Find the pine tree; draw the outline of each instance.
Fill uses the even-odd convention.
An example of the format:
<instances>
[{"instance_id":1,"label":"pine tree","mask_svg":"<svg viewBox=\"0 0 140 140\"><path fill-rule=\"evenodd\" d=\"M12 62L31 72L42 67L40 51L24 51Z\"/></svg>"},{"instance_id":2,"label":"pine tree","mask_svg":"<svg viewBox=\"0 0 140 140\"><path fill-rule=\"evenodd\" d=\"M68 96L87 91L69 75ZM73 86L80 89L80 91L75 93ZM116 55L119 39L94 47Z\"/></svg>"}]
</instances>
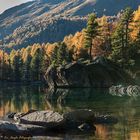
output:
<instances>
[{"instance_id":1,"label":"pine tree","mask_svg":"<svg viewBox=\"0 0 140 140\"><path fill-rule=\"evenodd\" d=\"M133 14L133 10L129 7L125 9L122 16L121 21L121 25L122 23L124 30L123 28L124 32L124 46L127 47L128 47L130 39L129 36L130 32L132 32L132 30L130 28L130 24L133 20L134 15Z\"/></svg>"},{"instance_id":2,"label":"pine tree","mask_svg":"<svg viewBox=\"0 0 140 140\"><path fill-rule=\"evenodd\" d=\"M91 61L92 59L92 54L93 40L97 35L98 33L98 24L96 20L96 15L94 14L90 14L88 18L88 21L87 26L85 32L85 48L89 48L89 55Z\"/></svg>"},{"instance_id":3,"label":"pine tree","mask_svg":"<svg viewBox=\"0 0 140 140\"><path fill-rule=\"evenodd\" d=\"M8 60L8 64L7 73L7 77L6 75L8 81L9 79L11 82L12 79L13 71L11 61L9 56Z\"/></svg>"},{"instance_id":4,"label":"pine tree","mask_svg":"<svg viewBox=\"0 0 140 140\"><path fill-rule=\"evenodd\" d=\"M32 57L29 52L28 54L27 52L24 64L23 69L24 73L23 71L23 80L28 82L29 81L31 80L31 64L30 66L32 58Z\"/></svg>"},{"instance_id":5,"label":"pine tree","mask_svg":"<svg viewBox=\"0 0 140 140\"><path fill-rule=\"evenodd\" d=\"M129 52L131 39L130 41L130 35L131 31L132 31L130 26L133 19L133 10L132 12L131 8L126 8L124 11L118 24L115 31L112 36L112 51L111 58L116 62L122 67L128 66L127 65L129 62Z\"/></svg>"},{"instance_id":6,"label":"pine tree","mask_svg":"<svg viewBox=\"0 0 140 140\"><path fill-rule=\"evenodd\" d=\"M13 66L14 80L17 81L21 81L22 74L22 70L23 62L21 58L20 52L18 51L17 51L15 56L13 57L12 68Z\"/></svg>"},{"instance_id":7,"label":"pine tree","mask_svg":"<svg viewBox=\"0 0 140 140\"><path fill-rule=\"evenodd\" d=\"M58 50L58 46L55 46L54 50L51 52L50 60L52 65L56 66L57 64L57 56Z\"/></svg>"},{"instance_id":8,"label":"pine tree","mask_svg":"<svg viewBox=\"0 0 140 140\"><path fill-rule=\"evenodd\" d=\"M124 35L123 26L120 24L119 24L116 29L112 37L112 47L113 45L111 57L113 61L117 62L118 64L123 65L122 63L124 63L121 61L124 61Z\"/></svg>"},{"instance_id":9,"label":"pine tree","mask_svg":"<svg viewBox=\"0 0 140 140\"><path fill-rule=\"evenodd\" d=\"M41 79L42 68L43 56L42 49L40 48L38 48L35 53L33 57L32 58L31 62L31 66L32 80L35 81L40 81Z\"/></svg>"},{"instance_id":10,"label":"pine tree","mask_svg":"<svg viewBox=\"0 0 140 140\"><path fill-rule=\"evenodd\" d=\"M15 55L16 55L16 51L14 50L13 49L10 53L9 58L9 63L11 70L10 74L11 73L10 79L11 77L12 82L15 78L14 77L14 67L13 63Z\"/></svg>"},{"instance_id":11,"label":"pine tree","mask_svg":"<svg viewBox=\"0 0 140 140\"><path fill-rule=\"evenodd\" d=\"M57 56L57 61L58 65L64 64L70 61L69 58L70 58L69 53L67 49L67 48L66 44L62 42L63 43L58 43L58 47Z\"/></svg>"},{"instance_id":12,"label":"pine tree","mask_svg":"<svg viewBox=\"0 0 140 140\"><path fill-rule=\"evenodd\" d=\"M60 42L56 45L58 46L55 46L55 47L51 54L51 63L55 66L61 65L64 64L68 62L70 62L71 58L70 52L69 52L65 43L64 42Z\"/></svg>"}]
</instances>

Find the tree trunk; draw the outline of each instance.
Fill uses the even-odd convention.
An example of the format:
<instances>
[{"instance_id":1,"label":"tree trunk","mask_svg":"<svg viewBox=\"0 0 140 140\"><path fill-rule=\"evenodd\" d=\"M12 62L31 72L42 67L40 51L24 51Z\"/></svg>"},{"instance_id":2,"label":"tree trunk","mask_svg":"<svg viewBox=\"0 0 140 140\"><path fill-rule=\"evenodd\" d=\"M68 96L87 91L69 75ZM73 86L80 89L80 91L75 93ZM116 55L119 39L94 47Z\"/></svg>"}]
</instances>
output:
<instances>
[{"instance_id":1,"label":"tree trunk","mask_svg":"<svg viewBox=\"0 0 140 140\"><path fill-rule=\"evenodd\" d=\"M91 61L92 59L92 47L91 45L89 55Z\"/></svg>"},{"instance_id":2,"label":"tree trunk","mask_svg":"<svg viewBox=\"0 0 140 140\"><path fill-rule=\"evenodd\" d=\"M125 49L124 36L123 34L122 36L122 65L121 63L123 69L124 67L124 58L125 56L124 57L125 53L124 50L125 52L124 48Z\"/></svg>"},{"instance_id":3,"label":"tree trunk","mask_svg":"<svg viewBox=\"0 0 140 140\"><path fill-rule=\"evenodd\" d=\"M91 46L89 51L89 55L91 62L92 60L92 49L93 45L93 41L92 39Z\"/></svg>"}]
</instances>

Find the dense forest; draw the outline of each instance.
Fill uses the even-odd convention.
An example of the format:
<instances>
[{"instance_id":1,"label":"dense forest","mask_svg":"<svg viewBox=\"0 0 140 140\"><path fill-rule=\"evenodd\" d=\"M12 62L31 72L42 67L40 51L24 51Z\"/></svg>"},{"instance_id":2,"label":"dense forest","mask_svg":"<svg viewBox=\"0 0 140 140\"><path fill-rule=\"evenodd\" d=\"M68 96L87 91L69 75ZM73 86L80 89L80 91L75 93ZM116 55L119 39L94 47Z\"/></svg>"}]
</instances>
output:
<instances>
[{"instance_id":1,"label":"dense forest","mask_svg":"<svg viewBox=\"0 0 140 140\"><path fill-rule=\"evenodd\" d=\"M79 32L73 35L66 36L62 42L51 44L50 43L44 44L35 44L31 46L17 50L13 50L9 53L5 52L5 50L0 50L0 80L17 81L31 82L34 81L43 81L45 72L50 65L57 66L75 61L82 58L84 59L88 59L92 60L97 57L102 56L113 61L118 64L121 68L127 70L130 74L132 73L139 74L139 67L138 63L140 56L140 7L137 11L133 11L130 7L120 12L116 17L104 16L98 19L94 13L89 15L86 28Z\"/></svg>"},{"instance_id":2,"label":"dense forest","mask_svg":"<svg viewBox=\"0 0 140 140\"><path fill-rule=\"evenodd\" d=\"M40 44L49 42L52 43L62 41L65 36L70 34L74 34L79 31L86 27L86 16L94 11L99 18L103 15L112 16L117 15L117 13L126 7L131 6L132 9L136 10L140 2L139 0L108 0L107 4L105 0L32 0L17 6L8 9L1 14L0 15L0 48L4 47L8 50L15 49L19 49L35 43L40 43ZM113 4L115 7L114 9Z\"/></svg>"}]
</instances>

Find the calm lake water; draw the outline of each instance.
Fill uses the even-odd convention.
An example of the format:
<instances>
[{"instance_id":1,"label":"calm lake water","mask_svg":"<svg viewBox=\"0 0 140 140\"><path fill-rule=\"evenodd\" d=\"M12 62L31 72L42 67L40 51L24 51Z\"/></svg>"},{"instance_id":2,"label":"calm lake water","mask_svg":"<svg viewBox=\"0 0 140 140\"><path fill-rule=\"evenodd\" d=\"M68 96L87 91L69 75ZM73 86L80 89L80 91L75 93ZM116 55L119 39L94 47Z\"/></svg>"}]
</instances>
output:
<instances>
[{"instance_id":1,"label":"calm lake water","mask_svg":"<svg viewBox=\"0 0 140 140\"><path fill-rule=\"evenodd\" d=\"M66 112L71 110L82 109L93 109L97 115L106 114L111 115L118 118L118 123L114 124L106 125L107 124L101 125L96 125L96 131L92 133L84 135L80 134L75 134L71 133L62 135L56 135L45 137L41 137L33 138L31 139L48 140L140 140L140 97L127 97L129 96L121 97L113 96L109 94L107 90L103 89L98 90L88 89L80 89L66 90L66 89L54 91L50 91L46 88L41 86L10 86L7 84L0 84L0 118L3 119L5 115L14 112L26 112L31 109L44 110L50 109L57 111L61 113Z\"/></svg>"}]
</instances>

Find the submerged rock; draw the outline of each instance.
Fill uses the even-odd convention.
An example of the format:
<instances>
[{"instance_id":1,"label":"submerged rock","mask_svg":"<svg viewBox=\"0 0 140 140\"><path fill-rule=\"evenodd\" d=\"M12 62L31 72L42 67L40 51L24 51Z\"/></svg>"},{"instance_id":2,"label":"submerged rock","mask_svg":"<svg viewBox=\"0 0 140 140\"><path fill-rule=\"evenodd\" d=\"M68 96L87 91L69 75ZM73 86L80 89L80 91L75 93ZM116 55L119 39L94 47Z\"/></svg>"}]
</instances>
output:
<instances>
[{"instance_id":1,"label":"submerged rock","mask_svg":"<svg viewBox=\"0 0 140 140\"><path fill-rule=\"evenodd\" d=\"M83 109L79 110L77 110L66 113L63 114L65 115L63 115L66 121L70 122L70 123L74 122L75 124L90 123L90 124L93 123L95 116L93 111L91 110L85 109L81 110Z\"/></svg>"},{"instance_id":2,"label":"submerged rock","mask_svg":"<svg viewBox=\"0 0 140 140\"><path fill-rule=\"evenodd\" d=\"M132 96L137 97L135 96L140 96L140 86L136 85L132 86L134 85L124 86L121 85L117 86L113 86L109 88L109 93L116 96Z\"/></svg>"},{"instance_id":3,"label":"submerged rock","mask_svg":"<svg viewBox=\"0 0 140 140\"><path fill-rule=\"evenodd\" d=\"M123 71L120 68L110 61L102 57L99 57L92 61L82 61L73 62L69 64L64 65L56 68L52 66L49 67L45 75L46 82L48 83L49 87L92 87L109 87L117 83L128 83L132 82L132 79Z\"/></svg>"},{"instance_id":4,"label":"submerged rock","mask_svg":"<svg viewBox=\"0 0 140 140\"><path fill-rule=\"evenodd\" d=\"M95 131L96 129L97 128L93 125L87 123L83 123L85 124L81 124L81 125L77 127L82 131L88 132L91 131Z\"/></svg>"},{"instance_id":5,"label":"submerged rock","mask_svg":"<svg viewBox=\"0 0 140 140\"><path fill-rule=\"evenodd\" d=\"M0 135L7 136L26 136L39 135L44 133L45 132L45 128L43 127L38 126L34 125L29 125L17 124L5 121L0 121Z\"/></svg>"},{"instance_id":6,"label":"submerged rock","mask_svg":"<svg viewBox=\"0 0 140 140\"><path fill-rule=\"evenodd\" d=\"M108 115L103 115L95 117L94 123L97 124L116 124L118 121L118 119L112 116Z\"/></svg>"}]
</instances>

